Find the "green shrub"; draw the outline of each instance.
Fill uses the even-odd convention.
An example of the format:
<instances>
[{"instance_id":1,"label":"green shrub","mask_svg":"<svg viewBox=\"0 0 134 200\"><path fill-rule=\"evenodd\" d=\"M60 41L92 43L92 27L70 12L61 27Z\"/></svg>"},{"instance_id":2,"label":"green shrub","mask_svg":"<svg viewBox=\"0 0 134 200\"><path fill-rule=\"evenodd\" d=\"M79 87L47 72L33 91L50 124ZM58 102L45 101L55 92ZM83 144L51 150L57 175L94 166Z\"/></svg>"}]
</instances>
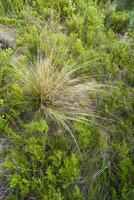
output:
<instances>
[{"instance_id":1,"label":"green shrub","mask_svg":"<svg viewBox=\"0 0 134 200\"><path fill-rule=\"evenodd\" d=\"M111 15L110 20L110 25L109 25L115 32L120 33L124 33L126 32L129 25L129 19L130 21L129 14L130 13L124 12L115 12Z\"/></svg>"},{"instance_id":2,"label":"green shrub","mask_svg":"<svg viewBox=\"0 0 134 200\"><path fill-rule=\"evenodd\" d=\"M6 199L24 199L28 197L48 200L65 199L69 197L70 198L75 200L75 198L82 199L82 196L76 182L79 176L79 168L78 161L74 152L69 155L64 150L57 150L52 147L49 142L49 136L47 136L47 129L46 122L42 119L38 121L32 121L31 123L24 125L23 132L19 133L15 132L10 128L5 128L8 135L9 147L10 145L10 140L12 140L12 147L10 147L10 151L6 157L3 164L4 170L8 170L10 172L10 176L6 178L6 183L10 189L7 195ZM68 194L69 190L71 190L71 194Z\"/></svg>"},{"instance_id":3,"label":"green shrub","mask_svg":"<svg viewBox=\"0 0 134 200\"><path fill-rule=\"evenodd\" d=\"M107 200L132 200L134 195L133 180L133 175L134 171L133 164L133 126L134 116L133 112L134 104L133 98L134 90L134 72L133 68L134 58L134 50L133 11L129 12L127 7L123 8L127 3L127 1L110 2L105 1L79 0L74 1L64 0L51 1L36 0L30 1L0 0L0 7L1 11L0 22L9 28L16 29L17 44L11 49L0 51L0 150L1 185L0 194L2 199L20 199L71 200ZM68 110L67 117L71 115L74 111L74 107L79 107L78 112L75 116L77 118L69 120L66 127L71 127L71 134L64 128L60 126L66 118L63 116L59 123L59 116L54 120L47 115L43 115L40 111L42 98L44 110L48 105L44 95L37 95L39 91L35 86L39 80L39 76L36 76L37 71L37 59L41 58L49 63L46 68L50 70L49 77L51 81L55 77L62 75L62 81L66 83L65 77L70 73L69 82L74 88L72 93L69 85L63 84L65 89L63 93L61 79L59 79L59 89L56 94L56 98L61 100L58 105L58 110L60 114L65 112L62 108L66 103ZM87 81L95 83L94 79L100 83L102 87L93 92L89 91L89 96L85 86ZM89 119L83 124L83 114L80 122L78 119L79 114L84 110ZM51 89L52 84L46 84L46 77L43 86ZM56 71L53 77L51 70L52 65ZM67 69L63 74L61 72L65 65ZM77 79L78 88L75 81L72 85L72 80ZM49 105L54 109L53 100ZM77 70L71 74L74 68L80 68ZM86 96L81 95L86 89ZM65 91L69 88L70 95ZM42 69L39 74L45 74ZM86 103L87 96L90 101ZM49 94L46 99L50 100ZM63 99L61 94L65 94ZM58 128L56 123L52 122L58 122ZM83 104L83 99L86 105Z\"/></svg>"},{"instance_id":4,"label":"green shrub","mask_svg":"<svg viewBox=\"0 0 134 200\"><path fill-rule=\"evenodd\" d=\"M68 31L73 33L77 34L78 38L83 42L85 46L94 47L95 45L95 47L99 45L103 39L103 16L91 1L87 2L89 3L85 3L85 10L76 7L77 10L78 8L78 12L73 14L73 15L66 20L67 24Z\"/></svg>"}]
</instances>

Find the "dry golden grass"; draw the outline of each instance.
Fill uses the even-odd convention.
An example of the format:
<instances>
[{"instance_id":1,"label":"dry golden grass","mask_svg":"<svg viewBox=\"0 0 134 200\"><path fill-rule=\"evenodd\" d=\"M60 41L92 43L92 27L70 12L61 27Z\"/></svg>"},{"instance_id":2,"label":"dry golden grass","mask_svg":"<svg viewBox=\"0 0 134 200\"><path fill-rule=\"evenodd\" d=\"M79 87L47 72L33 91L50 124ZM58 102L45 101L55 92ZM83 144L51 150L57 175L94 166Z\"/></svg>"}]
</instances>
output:
<instances>
[{"instance_id":1,"label":"dry golden grass","mask_svg":"<svg viewBox=\"0 0 134 200\"><path fill-rule=\"evenodd\" d=\"M88 117L91 113L91 104L88 92L94 91L98 85L94 82L89 82L81 83L80 72L82 66L79 66L76 62L72 63L71 61L67 60L63 62L63 66L60 66L55 60L56 57L53 52L52 54L45 57L44 59L38 58L36 65L28 67L24 69L15 69L19 77L19 82L24 94L24 99L23 105L32 110L35 108L37 109L36 112L40 113L42 117L46 119L48 123L54 124L54 126L61 127L69 131L72 123L73 122L79 121L84 122L88 121Z\"/></svg>"}]
</instances>

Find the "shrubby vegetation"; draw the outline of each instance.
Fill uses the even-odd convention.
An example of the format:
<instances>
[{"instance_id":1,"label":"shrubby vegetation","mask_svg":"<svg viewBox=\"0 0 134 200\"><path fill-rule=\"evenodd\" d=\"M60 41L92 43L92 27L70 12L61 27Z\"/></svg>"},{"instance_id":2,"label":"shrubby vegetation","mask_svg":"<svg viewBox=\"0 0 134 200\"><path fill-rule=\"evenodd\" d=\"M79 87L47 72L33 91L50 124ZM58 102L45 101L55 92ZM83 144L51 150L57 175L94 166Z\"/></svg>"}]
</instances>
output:
<instances>
[{"instance_id":1,"label":"shrubby vegetation","mask_svg":"<svg viewBox=\"0 0 134 200\"><path fill-rule=\"evenodd\" d=\"M0 0L0 23L4 28L15 29L16 35L16 43L10 48L0 50L0 156L1 160L0 165L0 177L1 181L0 190L0 199L18 200L28 199L47 200L133 200L134 196L134 183L133 179L134 169L134 146L133 130L134 112L134 36L133 1L110 1L100 0L96 1L90 0L59 0L55 1L39 0L6 0Z\"/></svg>"}]
</instances>

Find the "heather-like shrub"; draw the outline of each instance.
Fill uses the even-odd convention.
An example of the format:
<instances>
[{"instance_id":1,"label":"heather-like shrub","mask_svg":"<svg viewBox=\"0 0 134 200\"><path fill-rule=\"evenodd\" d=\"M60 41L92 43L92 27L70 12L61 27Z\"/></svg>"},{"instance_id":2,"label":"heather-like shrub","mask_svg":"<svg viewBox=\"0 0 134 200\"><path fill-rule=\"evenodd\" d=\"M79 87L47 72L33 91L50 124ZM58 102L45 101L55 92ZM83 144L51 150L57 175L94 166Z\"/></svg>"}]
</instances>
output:
<instances>
[{"instance_id":1,"label":"heather-like shrub","mask_svg":"<svg viewBox=\"0 0 134 200\"><path fill-rule=\"evenodd\" d=\"M133 136L134 80L134 50L133 12L128 10L132 7L131 1L79 0L74 1L66 0L51 1L36 0L30 1L0 0L0 22L6 30L14 29L16 33L16 44L10 49L0 49L0 56L0 168L0 199L13 199L78 200L132 200L134 195L133 180L133 154L134 150L133 145L134 141ZM97 87L101 84L101 90Z\"/></svg>"},{"instance_id":2,"label":"heather-like shrub","mask_svg":"<svg viewBox=\"0 0 134 200\"><path fill-rule=\"evenodd\" d=\"M41 119L37 121L33 121L28 124L24 125L23 131L22 133L13 131L12 129L7 127L6 130L8 137L8 141L7 151L9 147L10 151L5 159L3 163L3 177L6 169L10 175L5 180L7 190L5 191L6 199L23 199L27 198L48 199L52 200L61 199L71 198L72 199L83 199L76 181L79 177L79 167L77 158L74 152L68 155L64 149L62 150L58 147L51 146L47 132L48 128L46 122ZM12 146L10 147L10 141L12 139ZM71 194L68 192L71 191ZM60 135L59 138L60 141Z\"/></svg>"},{"instance_id":3,"label":"heather-like shrub","mask_svg":"<svg viewBox=\"0 0 134 200\"><path fill-rule=\"evenodd\" d=\"M129 13L123 12L125 13L121 12L115 12L111 15L110 20L109 24L110 23L109 27L112 27L113 30L118 33L122 33L126 32L127 29L129 25L129 19L130 21L129 17Z\"/></svg>"}]
</instances>

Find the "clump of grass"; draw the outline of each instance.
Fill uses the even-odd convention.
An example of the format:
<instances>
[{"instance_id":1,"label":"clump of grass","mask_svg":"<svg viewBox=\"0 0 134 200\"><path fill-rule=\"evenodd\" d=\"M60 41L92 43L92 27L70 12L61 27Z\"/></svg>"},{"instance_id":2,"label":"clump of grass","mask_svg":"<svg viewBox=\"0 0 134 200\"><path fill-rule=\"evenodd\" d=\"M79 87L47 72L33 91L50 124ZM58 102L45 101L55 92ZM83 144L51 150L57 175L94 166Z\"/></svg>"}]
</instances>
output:
<instances>
[{"instance_id":1,"label":"clump of grass","mask_svg":"<svg viewBox=\"0 0 134 200\"><path fill-rule=\"evenodd\" d=\"M23 102L17 102L24 105L22 106L28 109L33 110L45 118L49 124L53 124L54 126L61 127L67 130L69 130L72 123L78 121L84 122L88 121L88 117L91 112L91 104L88 92L93 91L97 86L95 82L91 82L87 81L83 83L80 77L80 73L82 66L75 62L73 62L67 59L59 58L54 52L49 55L45 56L43 59L39 57L36 64L34 66L30 66L23 69L14 69L19 76L19 83L22 89L24 95ZM61 64L61 60L64 59L62 67Z\"/></svg>"}]
</instances>

